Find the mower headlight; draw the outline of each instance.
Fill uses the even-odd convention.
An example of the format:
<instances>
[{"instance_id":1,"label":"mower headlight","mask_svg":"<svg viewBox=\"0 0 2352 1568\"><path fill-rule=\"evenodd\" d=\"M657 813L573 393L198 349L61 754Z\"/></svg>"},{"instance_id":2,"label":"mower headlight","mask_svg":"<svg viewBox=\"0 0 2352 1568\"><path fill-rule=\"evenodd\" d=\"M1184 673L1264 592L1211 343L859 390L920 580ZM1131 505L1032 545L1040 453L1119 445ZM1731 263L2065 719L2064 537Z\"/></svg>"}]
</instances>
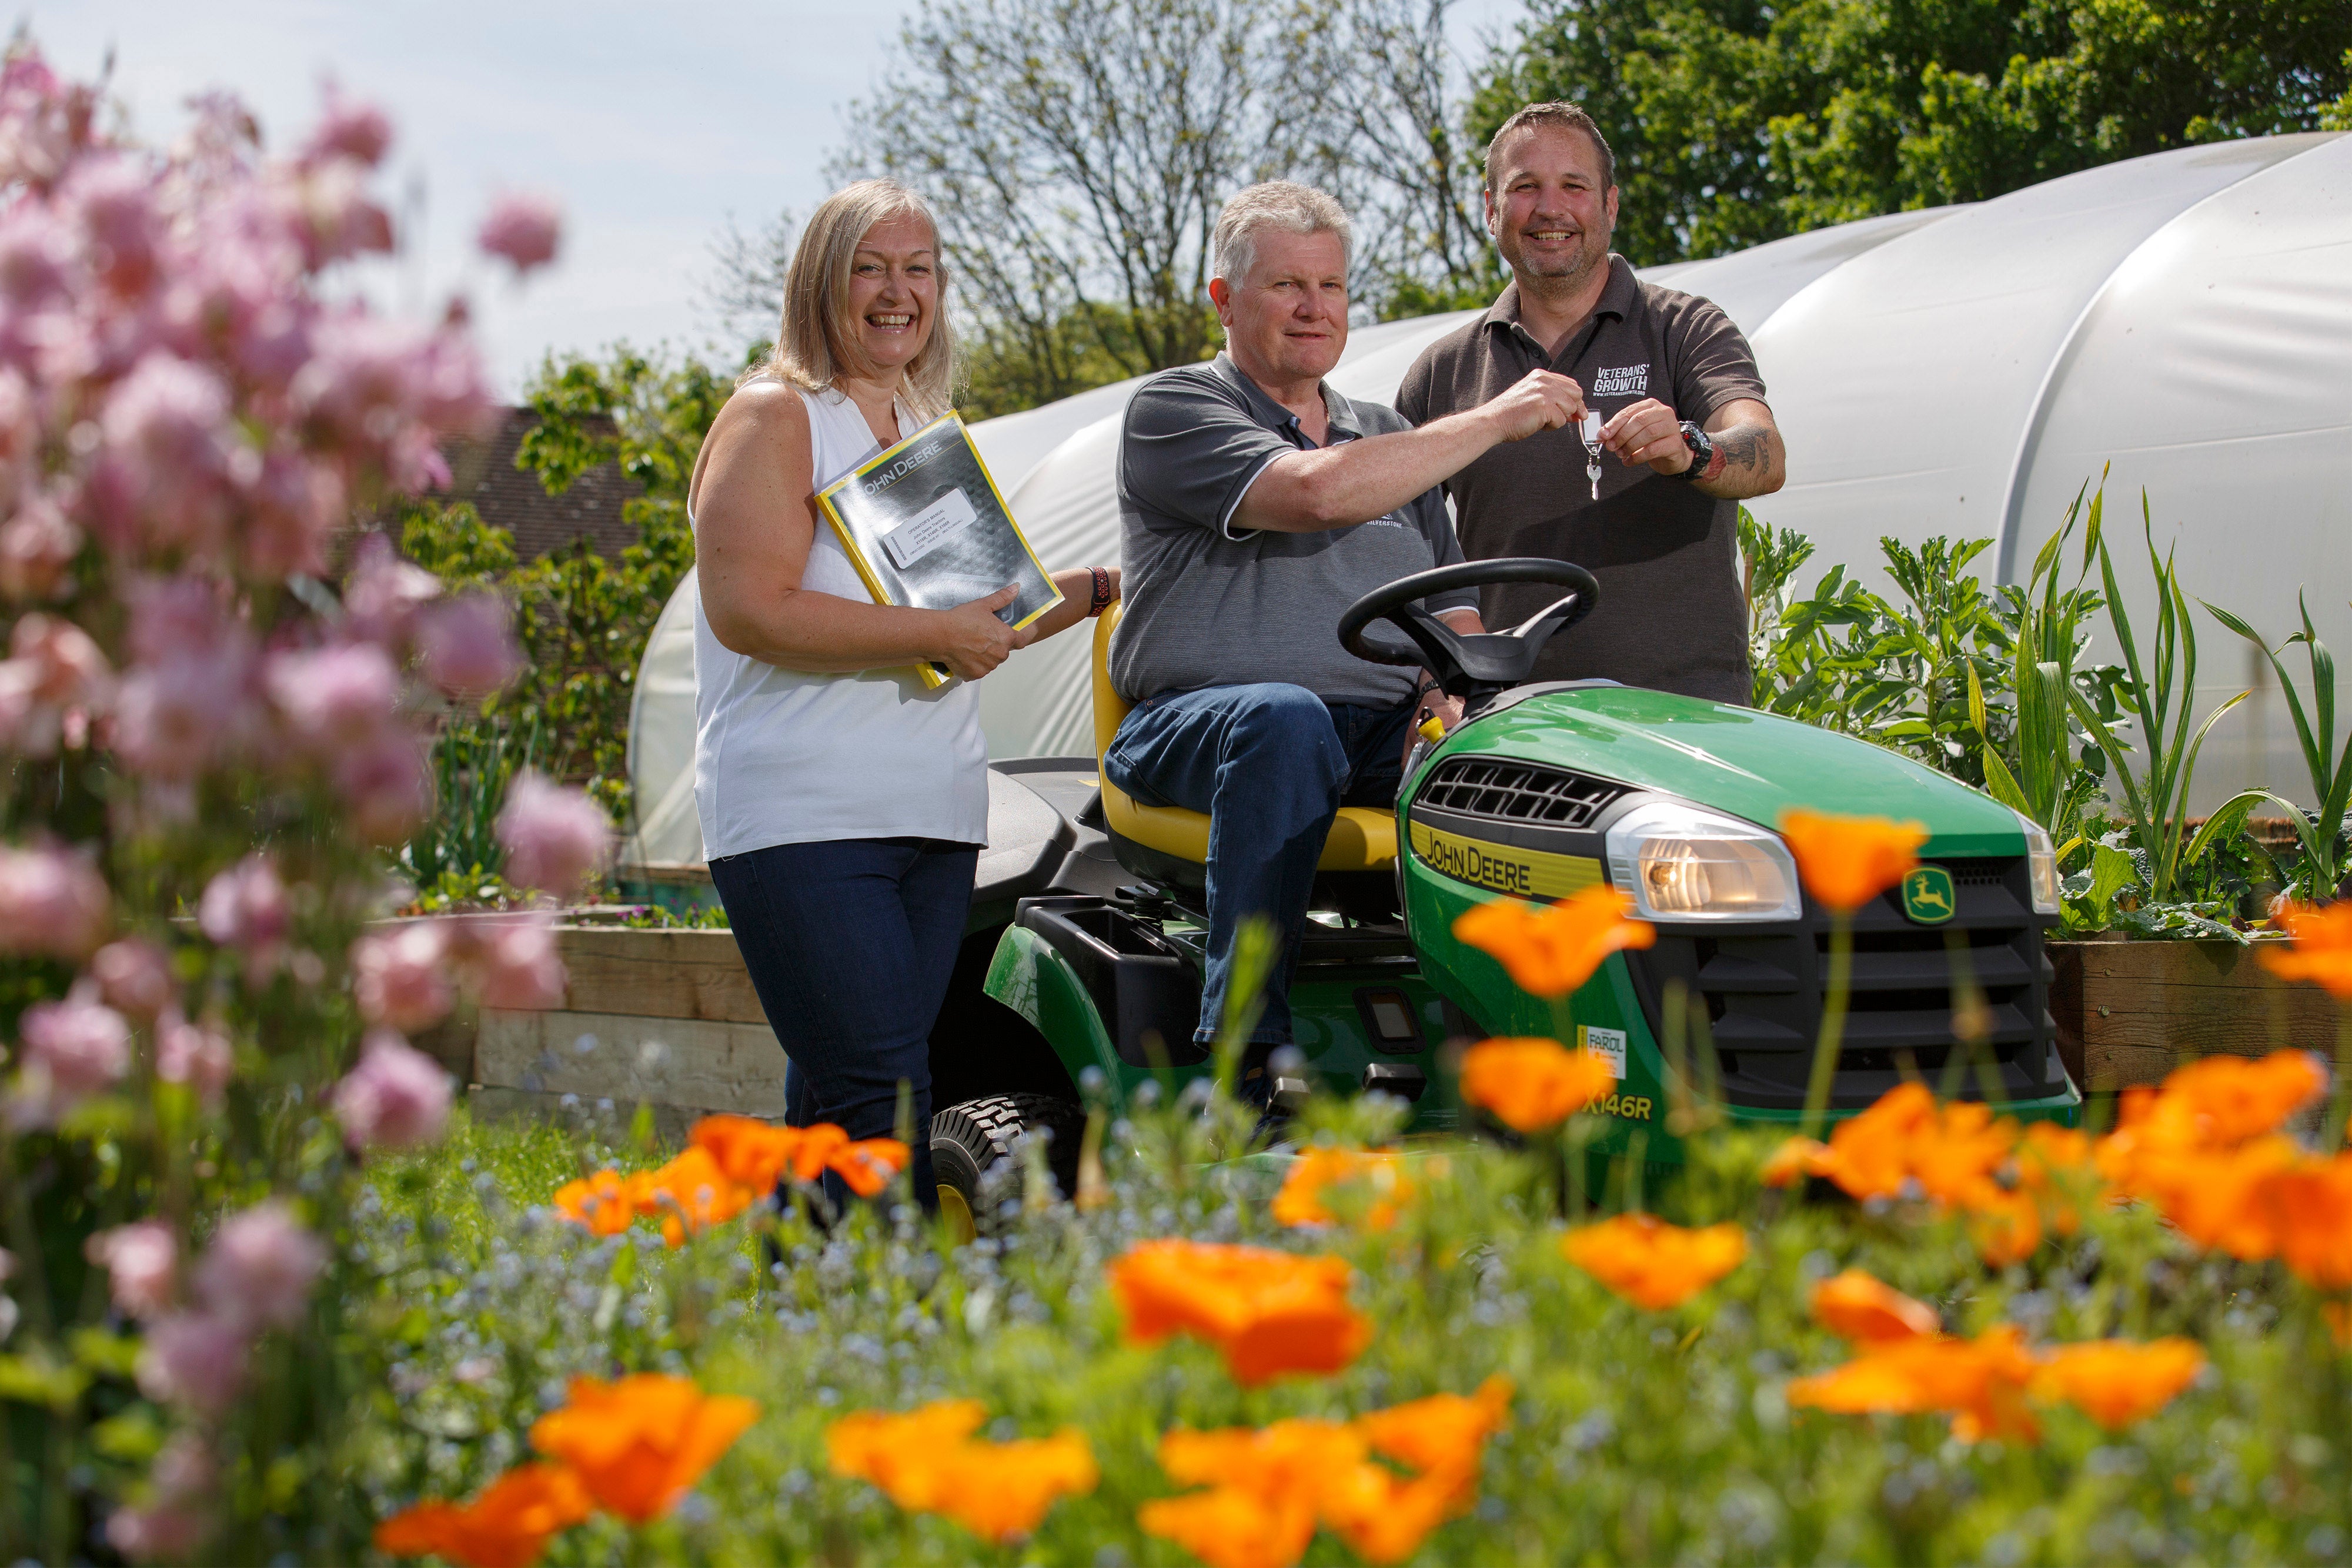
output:
<instances>
[{"instance_id":1,"label":"mower headlight","mask_svg":"<svg viewBox=\"0 0 2352 1568\"><path fill-rule=\"evenodd\" d=\"M2032 907L2037 914L2054 915L2060 913L2058 862L2051 838L2040 824L2019 813L2026 841L2030 887Z\"/></svg>"},{"instance_id":2,"label":"mower headlight","mask_svg":"<svg viewBox=\"0 0 2352 1568\"><path fill-rule=\"evenodd\" d=\"M1787 846L1778 836L1752 823L1686 804L1660 800L1635 807L1608 830L1605 842L1613 882L1634 896L1638 915L1650 920L1671 922L1740 922L1795 919L1802 913L1796 868Z\"/></svg>"}]
</instances>

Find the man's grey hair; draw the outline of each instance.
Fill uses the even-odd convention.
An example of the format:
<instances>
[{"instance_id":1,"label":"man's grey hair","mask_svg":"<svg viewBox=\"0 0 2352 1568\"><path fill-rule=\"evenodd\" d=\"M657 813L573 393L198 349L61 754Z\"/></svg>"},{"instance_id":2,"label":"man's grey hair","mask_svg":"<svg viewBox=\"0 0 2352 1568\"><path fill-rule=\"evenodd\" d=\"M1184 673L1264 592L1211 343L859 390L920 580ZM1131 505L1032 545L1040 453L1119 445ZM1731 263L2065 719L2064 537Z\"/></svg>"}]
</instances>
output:
<instances>
[{"instance_id":1,"label":"man's grey hair","mask_svg":"<svg viewBox=\"0 0 2352 1568\"><path fill-rule=\"evenodd\" d=\"M1213 231L1213 276L1236 285L1246 279L1255 262L1256 231L1270 227L1302 235L1326 232L1335 233L1341 238L1344 258L1352 256L1352 223L1342 204L1330 194L1310 186L1284 180L1256 183L1235 193L1223 207Z\"/></svg>"}]
</instances>

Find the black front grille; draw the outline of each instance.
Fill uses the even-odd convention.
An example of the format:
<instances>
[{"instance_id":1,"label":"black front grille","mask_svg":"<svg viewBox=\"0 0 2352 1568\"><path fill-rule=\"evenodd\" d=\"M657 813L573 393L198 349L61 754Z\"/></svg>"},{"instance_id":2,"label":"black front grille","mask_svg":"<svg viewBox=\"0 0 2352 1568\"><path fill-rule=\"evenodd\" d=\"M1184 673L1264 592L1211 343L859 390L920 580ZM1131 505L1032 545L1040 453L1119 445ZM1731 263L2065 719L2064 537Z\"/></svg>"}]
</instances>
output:
<instances>
[{"instance_id":1,"label":"black front grille","mask_svg":"<svg viewBox=\"0 0 2352 1568\"><path fill-rule=\"evenodd\" d=\"M1455 757L1442 762L1416 796L1420 805L1493 821L1549 825L1578 830L1589 828L1605 808L1631 791L1630 786L1563 769L1477 757Z\"/></svg>"},{"instance_id":2,"label":"black front grille","mask_svg":"<svg viewBox=\"0 0 2352 1568\"><path fill-rule=\"evenodd\" d=\"M1934 927L1914 925L1892 892L1857 912L1853 923L1853 967L1833 1104L1866 1105L1912 1071L1934 1078L1944 1071L1961 1039L1954 1017L1956 977L1963 968L1980 997L1981 1060L1958 1087L1980 1094L1990 1074L2005 1094L2021 1098L2056 1092L2046 997L2051 970L2042 953L2041 922L2032 915L2023 859L1939 861L1952 875L1958 906L1953 920ZM1831 963L1832 925L1827 914L1809 901L1801 924L1703 934L1661 925L1654 947L1628 955L1654 1028L1660 1026L1664 988L1676 981L1701 1001L1727 1100L1739 1104L1789 1108L1802 1104Z\"/></svg>"}]
</instances>

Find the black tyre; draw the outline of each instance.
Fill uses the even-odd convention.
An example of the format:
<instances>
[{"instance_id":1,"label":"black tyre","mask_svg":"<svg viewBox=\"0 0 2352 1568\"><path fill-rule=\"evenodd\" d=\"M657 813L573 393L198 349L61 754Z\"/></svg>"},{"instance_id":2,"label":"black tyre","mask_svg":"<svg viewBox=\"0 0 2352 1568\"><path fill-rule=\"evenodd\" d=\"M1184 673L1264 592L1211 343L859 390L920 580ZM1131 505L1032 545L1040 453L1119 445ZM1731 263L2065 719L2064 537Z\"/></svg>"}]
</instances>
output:
<instances>
[{"instance_id":1,"label":"black tyre","mask_svg":"<svg viewBox=\"0 0 2352 1568\"><path fill-rule=\"evenodd\" d=\"M1074 1195L1086 1117L1083 1108L1072 1102L1038 1094L1018 1093L969 1100L935 1113L930 1133L933 1166L943 1210L953 1219L960 1207L979 1234L991 1231L1000 1205L1022 1197L1016 1144L1024 1136L1051 1135L1046 1149L1048 1166L1063 1197Z\"/></svg>"}]
</instances>

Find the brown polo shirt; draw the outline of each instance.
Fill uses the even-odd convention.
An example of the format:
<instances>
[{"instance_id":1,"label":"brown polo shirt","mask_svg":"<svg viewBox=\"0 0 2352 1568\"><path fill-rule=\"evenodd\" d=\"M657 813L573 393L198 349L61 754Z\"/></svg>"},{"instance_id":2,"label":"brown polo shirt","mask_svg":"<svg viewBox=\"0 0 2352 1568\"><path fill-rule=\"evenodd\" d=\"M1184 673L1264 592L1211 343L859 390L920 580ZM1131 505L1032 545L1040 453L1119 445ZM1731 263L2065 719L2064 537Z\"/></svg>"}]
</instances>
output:
<instances>
[{"instance_id":1,"label":"brown polo shirt","mask_svg":"<svg viewBox=\"0 0 2352 1568\"><path fill-rule=\"evenodd\" d=\"M1535 679L1602 678L1718 701L1746 704L1752 691L1746 649L1747 611L1738 579L1736 501L1710 497L1690 484L1602 454L1599 501L1591 500L1585 449L1573 427L1494 446L1447 481L1461 545L1471 560L1525 555L1566 559L1592 570L1601 589L1598 609L1544 650ZM1640 281L1622 256L1610 256L1610 277L1591 320L1575 329L1554 360L1520 324L1516 282L1485 316L1427 348L1404 376L1395 407L1416 424L1486 403L1536 368L1573 378L1604 420L1648 396L1701 424L1729 401L1763 398L1765 390L1747 340L1719 308L1704 298ZM1542 608L1556 592L1538 584L1485 589L1482 613L1488 627L1513 626Z\"/></svg>"}]
</instances>

